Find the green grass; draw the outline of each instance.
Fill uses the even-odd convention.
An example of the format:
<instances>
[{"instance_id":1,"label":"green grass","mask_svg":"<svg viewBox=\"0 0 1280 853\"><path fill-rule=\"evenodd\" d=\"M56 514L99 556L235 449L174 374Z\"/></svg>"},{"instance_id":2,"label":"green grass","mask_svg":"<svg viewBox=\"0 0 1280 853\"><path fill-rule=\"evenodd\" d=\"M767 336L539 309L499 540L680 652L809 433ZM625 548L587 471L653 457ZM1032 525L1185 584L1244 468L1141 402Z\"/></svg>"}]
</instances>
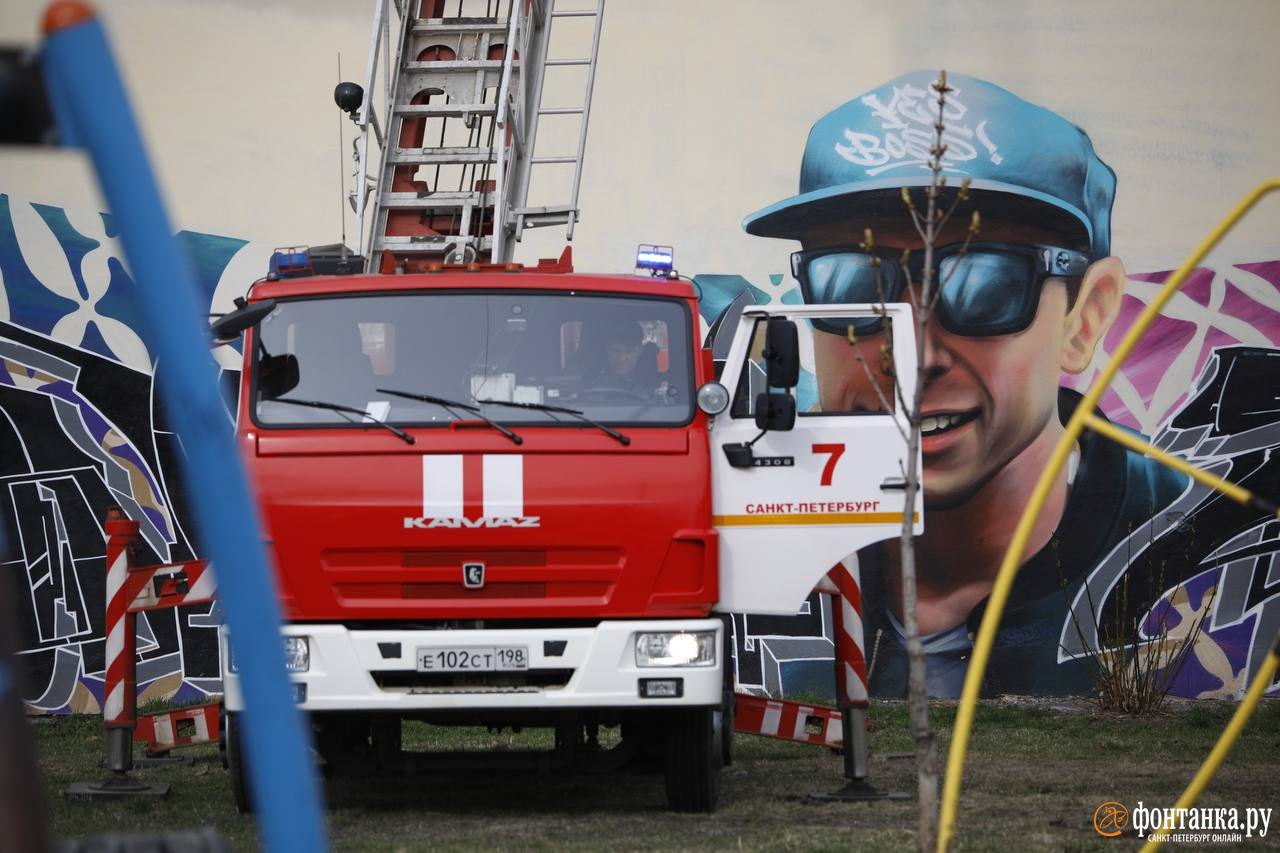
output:
<instances>
[{"instance_id":1,"label":"green grass","mask_svg":"<svg viewBox=\"0 0 1280 853\"><path fill-rule=\"evenodd\" d=\"M915 802L815 804L804 799L809 792L835 790L843 784L840 758L823 749L739 735L735 765L724 770L721 809L716 815L677 815L666 812L660 776L486 777L338 780L326 784L329 836L335 850L502 849L663 849L900 850L914 847ZM960 850L1134 850L1137 838L1106 839L1093 831L1092 814L1102 802L1171 806L1219 734L1234 705L1203 703L1147 720L986 704L978 710L964 786L959 832ZM140 781L173 783L168 801L92 802L63 800L59 790L70 782L99 779L105 744L101 722L92 718L47 718L33 724L53 833L64 838L111 832L141 832L215 826L239 851L259 848L254 820L234 814L227 776L212 746L183 751L196 757L194 766L135 770ZM1201 802L1202 806L1280 808L1280 703L1267 702L1258 712ZM431 744L452 748L546 748L551 742L547 731L493 734L480 729L448 730L413 724L406 727L405 746ZM874 754L910 751L903 704L879 703L872 708ZM872 757L872 783L884 789L915 792L912 761ZM931 712L944 757L955 707L942 705ZM1252 845L1280 847L1280 814L1266 838Z\"/></svg>"}]
</instances>

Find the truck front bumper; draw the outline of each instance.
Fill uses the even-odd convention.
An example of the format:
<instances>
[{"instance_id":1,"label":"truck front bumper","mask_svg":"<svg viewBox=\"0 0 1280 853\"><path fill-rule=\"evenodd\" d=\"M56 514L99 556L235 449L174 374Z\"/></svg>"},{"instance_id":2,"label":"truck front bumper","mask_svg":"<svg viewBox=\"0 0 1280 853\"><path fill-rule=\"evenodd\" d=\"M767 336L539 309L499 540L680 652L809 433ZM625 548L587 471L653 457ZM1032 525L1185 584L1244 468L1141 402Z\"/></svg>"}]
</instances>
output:
<instances>
[{"instance_id":1,"label":"truck front bumper","mask_svg":"<svg viewBox=\"0 0 1280 853\"><path fill-rule=\"evenodd\" d=\"M291 674L301 707L309 711L374 711L401 712L478 709L559 709L720 705L723 690L724 624L718 619L605 621L588 628L513 628L465 630L352 630L340 624L284 625L283 635L308 638L309 669ZM418 671L418 649L454 650L516 648L528 650L528 670L517 673L470 673L463 679L442 679L440 675ZM643 632L715 632L715 659L711 666L636 666L636 637ZM238 677L225 663L232 660L225 628L222 632L225 704L229 712L244 709ZM646 696L652 679L669 682L661 692L678 695ZM443 684L444 680L467 682Z\"/></svg>"}]
</instances>

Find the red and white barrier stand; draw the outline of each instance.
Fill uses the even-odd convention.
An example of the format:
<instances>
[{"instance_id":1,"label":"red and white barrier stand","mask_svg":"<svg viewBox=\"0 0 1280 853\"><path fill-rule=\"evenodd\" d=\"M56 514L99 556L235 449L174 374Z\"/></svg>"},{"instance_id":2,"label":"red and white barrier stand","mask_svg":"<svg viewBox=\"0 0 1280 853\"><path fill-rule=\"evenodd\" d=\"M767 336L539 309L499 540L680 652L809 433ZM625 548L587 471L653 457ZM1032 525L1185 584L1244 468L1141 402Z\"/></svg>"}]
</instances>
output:
<instances>
[{"instance_id":1,"label":"red and white barrier stand","mask_svg":"<svg viewBox=\"0 0 1280 853\"><path fill-rule=\"evenodd\" d=\"M220 735L220 722L221 702L212 702L141 715L133 735L134 742L146 743L146 755L133 761L140 766L156 763L173 763L183 759L165 757L169 751L175 748L219 742Z\"/></svg>"},{"instance_id":2,"label":"red and white barrier stand","mask_svg":"<svg viewBox=\"0 0 1280 853\"><path fill-rule=\"evenodd\" d=\"M869 784L868 703L868 673L862 646L863 632L860 589L855 561L853 568L841 562L832 568L814 589L818 592L832 596L835 643L834 664L837 708L760 697L736 693L735 731L813 744L841 750L844 760L845 788L829 794L810 794L811 799L848 801L892 799L906 799L909 795L880 791Z\"/></svg>"},{"instance_id":3,"label":"red and white barrier stand","mask_svg":"<svg viewBox=\"0 0 1280 853\"><path fill-rule=\"evenodd\" d=\"M120 510L112 507L107 516L106 655L103 713L107 731L108 751L105 766L113 775L94 783L74 783L63 792L70 799L91 799L133 797L166 797L169 784L148 786L127 775L134 766L132 743L138 723L136 705L136 614L145 611L212 601L217 590L212 568L204 561L138 567L131 565L131 555L140 525L125 518ZM146 716L151 738L144 726L142 740L171 745L151 751L161 752L179 745L198 742L194 736L211 734L217 740L217 703ZM183 719L196 721L179 727L174 721ZM163 732L168 722L169 733L161 737L156 732ZM186 736L177 734L178 729L189 730ZM207 721L212 707L213 726Z\"/></svg>"}]
</instances>

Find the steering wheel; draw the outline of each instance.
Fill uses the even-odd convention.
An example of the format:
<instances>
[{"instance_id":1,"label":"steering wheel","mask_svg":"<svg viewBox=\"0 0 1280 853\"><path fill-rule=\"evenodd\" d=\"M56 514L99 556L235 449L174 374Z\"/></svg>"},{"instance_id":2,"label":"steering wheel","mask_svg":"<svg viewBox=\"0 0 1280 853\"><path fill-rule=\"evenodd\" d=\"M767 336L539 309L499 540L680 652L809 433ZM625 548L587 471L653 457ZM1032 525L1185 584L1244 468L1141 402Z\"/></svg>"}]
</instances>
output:
<instances>
[{"instance_id":1,"label":"steering wheel","mask_svg":"<svg viewBox=\"0 0 1280 853\"><path fill-rule=\"evenodd\" d=\"M627 389L601 386L580 390L577 396L580 398L586 398L590 396L604 396L609 395L617 397L621 397L642 403L647 404L651 403L651 398L638 392Z\"/></svg>"}]
</instances>

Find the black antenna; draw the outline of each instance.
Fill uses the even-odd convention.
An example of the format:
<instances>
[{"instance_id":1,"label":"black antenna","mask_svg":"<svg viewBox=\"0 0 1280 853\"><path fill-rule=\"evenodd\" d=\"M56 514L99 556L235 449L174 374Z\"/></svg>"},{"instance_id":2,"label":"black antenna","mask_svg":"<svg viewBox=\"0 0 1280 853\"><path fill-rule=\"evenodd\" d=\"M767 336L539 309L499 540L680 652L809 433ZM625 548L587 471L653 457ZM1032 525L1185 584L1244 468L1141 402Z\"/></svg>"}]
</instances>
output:
<instances>
[{"instance_id":1,"label":"black antenna","mask_svg":"<svg viewBox=\"0 0 1280 853\"><path fill-rule=\"evenodd\" d=\"M345 206L346 202L345 183L345 175L343 157L342 114L340 110L339 115L339 146L340 198L341 240L340 257L344 263L347 258L346 236L345 229ZM339 85L343 81L341 69L341 54L339 50L337 57L337 68L338 74L337 78Z\"/></svg>"}]
</instances>

